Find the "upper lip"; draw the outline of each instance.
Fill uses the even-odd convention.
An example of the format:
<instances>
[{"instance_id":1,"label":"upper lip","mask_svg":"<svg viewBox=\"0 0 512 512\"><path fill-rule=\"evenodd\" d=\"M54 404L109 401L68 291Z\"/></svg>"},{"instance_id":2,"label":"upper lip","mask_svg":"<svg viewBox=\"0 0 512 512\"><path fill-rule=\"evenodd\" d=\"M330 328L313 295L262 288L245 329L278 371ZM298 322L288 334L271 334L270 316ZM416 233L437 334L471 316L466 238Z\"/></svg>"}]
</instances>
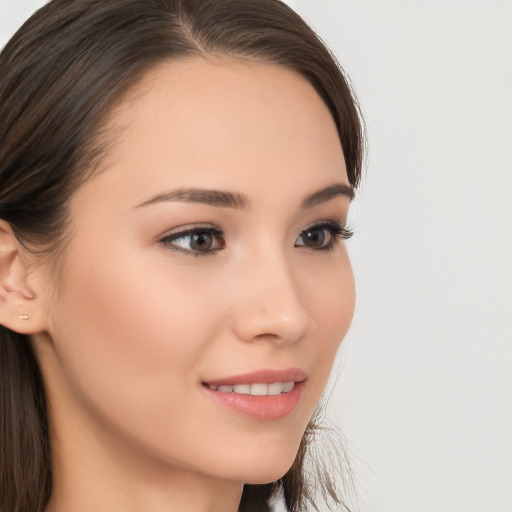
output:
<instances>
[{"instance_id":1,"label":"upper lip","mask_svg":"<svg viewBox=\"0 0 512 512\"><path fill-rule=\"evenodd\" d=\"M269 369L262 369L249 373L238 375L225 377L213 380L206 381L205 384L213 386L260 383L272 384L278 382L301 382L306 380L307 376L306 372L298 368L289 368L281 370Z\"/></svg>"}]
</instances>

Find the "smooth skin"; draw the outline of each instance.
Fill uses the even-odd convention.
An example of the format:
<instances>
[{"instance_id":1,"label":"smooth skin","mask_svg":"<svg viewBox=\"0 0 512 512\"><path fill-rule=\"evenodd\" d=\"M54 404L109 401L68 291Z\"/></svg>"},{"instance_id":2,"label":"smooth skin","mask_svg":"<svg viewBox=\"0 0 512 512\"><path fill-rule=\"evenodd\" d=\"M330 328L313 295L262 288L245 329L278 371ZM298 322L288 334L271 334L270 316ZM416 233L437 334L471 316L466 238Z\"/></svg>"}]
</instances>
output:
<instances>
[{"instance_id":1,"label":"smooth skin","mask_svg":"<svg viewBox=\"0 0 512 512\"><path fill-rule=\"evenodd\" d=\"M102 169L76 192L70 208L71 235L57 276L50 276L55 286L48 286L49 266L22 251L4 222L0 227L4 249L2 280L2 322L13 329L31 334L48 390L55 489L47 512L146 512L151 511L236 512L244 483L264 483L278 480L292 464L306 426L325 388L337 350L351 323L355 297L352 270L343 240L330 225L344 225L351 199L344 193L333 193L305 208L304 199L334 184L349 185L341 146L330 112L309 83L298 74L273 65L214 58L165 63L152 71L128 96L109 121L116 138ZM257 420L218 405L205 391L203 382L266 368L279 369L298 367L308 374L298 406L286 417L270 421ZM233 193L238 203L207 204L164 194L197 188ZM30 320L17 319L20 313L29 313Z\"/></svg>"}]
</instances>

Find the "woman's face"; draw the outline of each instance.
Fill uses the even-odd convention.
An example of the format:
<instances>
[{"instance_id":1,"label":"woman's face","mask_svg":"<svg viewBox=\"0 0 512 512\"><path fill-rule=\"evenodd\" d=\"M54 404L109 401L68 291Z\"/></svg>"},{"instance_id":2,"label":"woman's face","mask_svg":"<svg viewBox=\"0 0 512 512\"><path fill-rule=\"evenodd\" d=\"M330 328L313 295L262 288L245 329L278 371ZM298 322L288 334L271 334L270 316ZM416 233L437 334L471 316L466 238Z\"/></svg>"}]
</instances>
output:
<instances>
[{"instance_id":1,"label":"woman's face","mask_svg":"<svg viewBox=\"0 0 512 512\"><path fill-rule=\"evenodd\" d=\"M332 116L310 84L298 74L272 65L223 61L191 60L166 64L151 72L118 109L110 124L116 139L103 168L77 191L71 206L72 235L66 252L56 295L47 294L47 334L36 336L35 340L49 394L52 433L63 450L75 440L73 450L109 457L130 467L130 462L190 471L241 482L262 483L279 479L292 464L305 428L326 384L337 349L351 322L354 304L353 276L342 238L351 195L343 156Z\"/></svg>"}]
</instances>

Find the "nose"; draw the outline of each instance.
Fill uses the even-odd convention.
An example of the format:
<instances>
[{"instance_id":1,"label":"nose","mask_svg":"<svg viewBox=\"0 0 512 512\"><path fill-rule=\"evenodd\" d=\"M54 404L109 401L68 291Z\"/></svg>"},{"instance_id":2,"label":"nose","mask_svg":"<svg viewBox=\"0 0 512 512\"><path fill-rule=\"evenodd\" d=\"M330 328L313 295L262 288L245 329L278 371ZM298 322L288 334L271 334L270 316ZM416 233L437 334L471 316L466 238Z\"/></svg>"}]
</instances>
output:
<instances>
[{"instance_id":1,"label":"nose","mask_svg":"<svg viewBox=\"0 0 512 512\"><path fill-rule=\"evenodd\" d=\"M313 329L314 321L307 306L307 290L301 285L300 272L294 270L289 262L283 257L270 254L266 257L254 258L236 278L237 302L235 306L234 329L237 338L245 342L266 341L282 345L297 343Z\"/></svg>"}]
</instances>

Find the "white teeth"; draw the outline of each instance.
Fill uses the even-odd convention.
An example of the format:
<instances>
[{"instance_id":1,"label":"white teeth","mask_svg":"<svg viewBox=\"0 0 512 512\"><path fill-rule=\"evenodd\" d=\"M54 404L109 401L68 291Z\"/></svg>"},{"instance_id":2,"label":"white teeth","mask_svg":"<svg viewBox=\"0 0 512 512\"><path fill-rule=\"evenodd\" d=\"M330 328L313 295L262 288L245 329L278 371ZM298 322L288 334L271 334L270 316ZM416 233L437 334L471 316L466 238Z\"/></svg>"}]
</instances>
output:
<instances>
[{"instance_id":1,"label":"white teeth","mask_svg":"<svg viewBox=\"0 0 512 512\"><path fill-rule=\"evenodd\" d=\"M270 395L278 395L282 393L283 389L283 384L278 382L278 383L269 384L268 387L267 394Z\"/></svg>"},{"instance_id":2,"label":"white teeth","mask_svg":"<svg viewBox=\"0 0 512 512\"><path fill-rule=\"evenodd\" d=\"M295 382L291 381L293 382L284 383L283 388L283 392L289 392L293 390L295 386Z\"/></svg>"},{"instance_id":3,"label":"white teeth","mask_svg":"<svg viewBox=\"0 0 512 512\"><path fill-rule=\"evenodd\" d=\"M219 385L221 386L209 385L208 387L213 390L221 392L226 392L228 393L233 392L239 394L258 396L272 396L292 391L295 386L295 381L281 383L283 382L278 382L269 384L263 383L244 384L234 385Z\"/></svg>"},{"instance_id":4,"label":"white teeth","mask_svg":"<svg viewBox=\"0 0 512 512\"><path fill-rule=\"evenodd\" d=\"M241 385L237 385L233 386L233 392L240 394L247 394L245 395L251 394L251 385L249 384L239 384Z\"/></svg>"},{"instance_id":5,"label":"white teeth","mask_svg":"<svg viewBox=\"0 0 512 512\"><path fill-rule=\"evenodd\" d=\"M268 394L268 384L260 383L254 383L256 384L251 384L251 395L256 396L264 396Z\"/></svg>"}]
</instances>

